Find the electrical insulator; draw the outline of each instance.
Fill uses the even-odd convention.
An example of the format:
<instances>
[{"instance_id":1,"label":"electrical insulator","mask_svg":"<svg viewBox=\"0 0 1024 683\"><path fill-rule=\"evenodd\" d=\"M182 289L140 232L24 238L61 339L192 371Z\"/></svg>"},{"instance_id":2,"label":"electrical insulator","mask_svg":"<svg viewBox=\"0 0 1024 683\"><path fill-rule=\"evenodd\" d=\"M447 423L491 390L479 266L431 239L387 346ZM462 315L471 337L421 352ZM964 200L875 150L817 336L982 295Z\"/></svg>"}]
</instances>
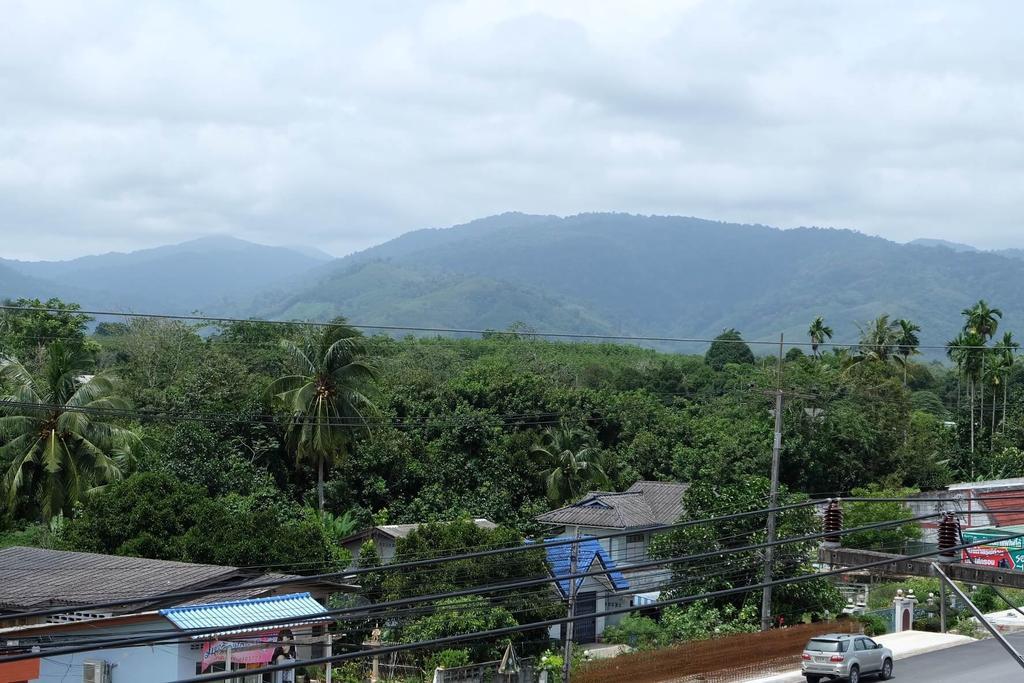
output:
<instances>
[{"instance_id":1,"label":"electrical insulator","mask_svg":"<svg viewBox=\"0 0 1024 683\"><path fill-rule=\"evenodd\" d=\"M838 499L831 499L828 504L824 513L823 531L830 534L836 534L826 536L824 540L829 543L840 544L840 538L839 532L843 530L843 512Z\"/></svg>"},{"instance_id":2,"label":"electrical insulator","mask_svg":"<svg viewBox=\"0 0 1024 683\"><path fill-rule=\"evenodd\" d=\"M938 531L938 542L939 554L944 557L951 558L956 557L956 551L952 549L960 543L960 526L958 521L953 513L947 511L944 515L940 523Z\"/></svg>"}]
</instances>

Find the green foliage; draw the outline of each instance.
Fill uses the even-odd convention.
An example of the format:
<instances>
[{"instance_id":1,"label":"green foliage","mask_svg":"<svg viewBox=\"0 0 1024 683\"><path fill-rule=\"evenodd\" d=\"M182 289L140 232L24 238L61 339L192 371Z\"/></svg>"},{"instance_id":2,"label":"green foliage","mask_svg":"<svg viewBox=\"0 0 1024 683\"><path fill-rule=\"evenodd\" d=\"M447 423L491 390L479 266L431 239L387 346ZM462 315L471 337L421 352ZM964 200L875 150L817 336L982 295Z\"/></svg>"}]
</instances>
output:
<instances>
[{"instance_id":1,"label":"green foliage","mask_svg":"<svg viewBox=\"0 0 1024 683\"><path fill-rule=\"evenodd\" d=\"M761 514L708 524L679 528L654 537L651 554L658 559L720 550L725 551L765 541L765 521ZM761 477L746 477L735 483L721 484L705 481L692 483L683 499L688 518L701 518L763 509L768 498L769 482ZM692 572L684 563L674 564L672 586L668 596L696 594L761 582L763 564L760 552L744 551L721 556L720 567L705 574ZM791 623L805 614L838 613L842 605L841 595L827 580L813 580L781 587L773 591L772 614L782 615ZM700 624L721 622L738 617L744 624L749 615L758 614L760 594L746 593L710 601L706 606L692 606L684 613L699 625L693 627L695 633L700 630ZM811 542L787 544L784 551L777 551L774 576L778 578L812 573L817 543ZM810 507L781 511L777 517L777 537L805 536L819 530L819 523ZM791 494L784 486L779 493L779 505L805 500L804 496Z\"/></svg>"},{"instance_id":2,"label":"green foliage","mask_svg":"<svg viewBox=\"0 0 1024 683\"><path fill-rule=\"evenodd\" d=\"M461 649L451 649L441 650L427 660L426 671L430 673L437 668L455 668L469 665L471 662L470 650L463 648Z\"/></svg>"},{"instance_id":3,"label":"green foliage","mask_svg":"<svg viewBox=\"0 0 1024 683\"><path fill-rule=\"evenodd\" d=\"M712 369L721 370L728 364L754 364L754 356L749 346L742 342L742 337L737 330L730 328L719 334L711 344L705 355L705 361Z\"/></svg>"},{"instance_id":4,"label":"green foliage","mask_svg":"<svg viewBox=\"0 0 1024 683\"><path fill-rule=\"evenodd\" d=\"M416 642L514 626L518 624L510 611L502 607L489 604L484 598L477 596L440 600L431 605L433 612L414 620L402 627L399 638L400 642ZM500 642L476 642L466 648L473 661L485 661L497 659L502 655L504 648Z\"/></svg>"},{"instance_id":5,"label":"green foliage","mask_svg":"<svg viewBox=\"0 0 1024 683\"><path fill-rule=\"evenodd\" d=\"M618 624L606 627L603 636L605 642L616 644L625 644L636 649L644 650L660 648L666 646L669 642L668 634L660 623L651 618L633 614L629 614Z\"/></svg>"},{"instance_id":6,"label":"green foliage","mask_svg":"<svg viewBox=\"0 0 1024 683\"><path fill-rule=\"evenodd\" d=\"M81 307L74 303L66 303L56 298L45 300L20 298L15 300L4 300L5 305L22 307L23 311L0 311L0 355L8 355L18 358L31 367L42 354L47 346L55 341L60 341L68 348L92 352L96 351L96 345L87 341L85 334L87 325L93 318L79 312ZM54 307L58 311L31 310Z\"/></svg>"},{"instance_id":7,"label":"green foliage","mask_svg":"<svg viewBox=\"0 0 1024 683\"><path fill-rule=\"evenodd\" d=\"M90 498L65 528L64 543L68 549L171 560L250 567L274 566L282 569L308 567L309 562L320 562L325 567L344 565L347 559L344 552L334 546L319 520L304 515L301 507L280 500L275 496L243 496L235 494L212 499L198 486L182 483L170 475L158 473L143 473L112 485Z\"/></svg>"},{"instance_id":8,"label":"green foliage","mask_svg":"<svg viewBox=\"0 0 1024 683\"><path fill-rule=\"evenodd\" d=\"M864 634L870 636L876 636L883 635L888 632L888 622L880 616L871 614L863 614L856 617L857 621L863 624Z\"/></svg>"},{"instance_id":9,"label":"green foliage","mask_svg":"<svg viewBox=\"0 0 1024 683\"><path fill-rule=\"evenodd\" d=\"M843 537L843 544L848 547L894 553L904 553L908 542L921 539L922 533L920 526L913 521L899 526L861 531L848 534ZM844 519L844 527L848 529L878 522L892 521L911 518L913 514L909 507L899 502L865 502L847 501L843 503ZM876 485L852 490L853 497L886 498L905 497L919 492L915 489L886 489Z\"/></svg>"},{"instance_id":10,"label":"green foliage","mask_svg":"<svg viewBox=\"0 0 1024 683\"><path fill-rule=\"evenodd\" d=\"M662 625L669 639L673 642L708 639L714 636L746 632L756 632L759 628L759 610L751 603L740 608L728 603L723 603L716 607L709 601L699 601L685 605L666 608L662 616Z\"/></svg>"}]
</instances>

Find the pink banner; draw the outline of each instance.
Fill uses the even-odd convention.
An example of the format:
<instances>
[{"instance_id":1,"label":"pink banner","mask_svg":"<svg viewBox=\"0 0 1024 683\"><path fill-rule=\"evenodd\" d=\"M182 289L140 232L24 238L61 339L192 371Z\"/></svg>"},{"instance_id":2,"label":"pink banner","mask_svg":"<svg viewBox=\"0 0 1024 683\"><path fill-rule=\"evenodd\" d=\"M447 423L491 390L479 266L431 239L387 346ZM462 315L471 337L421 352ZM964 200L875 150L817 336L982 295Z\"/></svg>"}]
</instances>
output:
<instances>
[{"instance_id":1,"label":"pink banner","mask_svg":"<svg viewBox=\"0 0 1024 683\"><path fill-rule=\"evenodd\" d=\"M202 654L202 671L205 672L210 665L225 661L227 651L231 650L231 663L254 664L264 665L270 662L277 644L277 636L273 634L248 636L244 640L232 641L208 641L204 643ZM268 643L270 647L259 647L260 643Z\"/></svg>"}]
</instances>

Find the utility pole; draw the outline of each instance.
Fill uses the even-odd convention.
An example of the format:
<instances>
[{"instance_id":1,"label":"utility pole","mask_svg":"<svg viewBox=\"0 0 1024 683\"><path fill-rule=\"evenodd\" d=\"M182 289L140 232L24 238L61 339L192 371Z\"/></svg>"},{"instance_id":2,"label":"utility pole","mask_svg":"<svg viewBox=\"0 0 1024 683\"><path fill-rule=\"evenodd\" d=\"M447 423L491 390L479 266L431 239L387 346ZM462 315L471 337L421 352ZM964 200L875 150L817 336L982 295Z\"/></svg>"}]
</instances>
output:
<instances>
[{"instance_id":1,"label":"utility pole","mask_svg":"<svg viewBox=\"0 0 1024 683\"><path fill-rule=\"evenodd\" d=\"M767 523L767 543L772 544L776 539L776 513L775 509L778 505L779 476L782 439L783 383L784 348L784 335L780 333L777 367L777 386L775 392L775 404L774 417L775 421L771 468L770 491L769 495ZM772 587L768 584L763 588L761 618L761 628L764 632L771 628ZM764 552L764 583L770 583L773 577L774 545L769 545Z\"/></svg>"},{"instance_id":2,"label":"utility pole","mask_svg":"<svg viewBox=\"0 0 1024 683\"><path fill-rule=\"evenodd\" d=\"M568 604L568 616L569 620L565 625L565 639L563 657L563 666L562 679L563 683L569 683L570 679L571 664L573 645L574 625L577 579L572 577L569 581ZM576 541L570 545L570 563L569 576L576 575L578 568L580 529L577 525L575 535Z\"/></svg>"}]
</instances>

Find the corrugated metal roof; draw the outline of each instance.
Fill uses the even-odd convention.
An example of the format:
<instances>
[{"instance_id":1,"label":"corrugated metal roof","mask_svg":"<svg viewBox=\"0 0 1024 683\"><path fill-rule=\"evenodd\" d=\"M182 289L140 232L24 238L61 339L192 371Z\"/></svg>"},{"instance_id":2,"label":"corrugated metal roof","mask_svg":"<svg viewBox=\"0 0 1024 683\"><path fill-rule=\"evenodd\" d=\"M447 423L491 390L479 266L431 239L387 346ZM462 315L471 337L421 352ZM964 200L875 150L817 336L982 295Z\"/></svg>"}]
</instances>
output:
<instances>
[{"instance_id":1,"label":"corrugated metal roof","mask_svg":"<svg viewBox=\"0 0 1024 683\"><path fill-rule=\"evenodd\" d=\"M606 576L615 589L624 590L629 588L629 583L617 569L614 561L595 538L590 536L583 536L579 545L579 551L577 561L577 573L583 573L591 571L595 562L599 563L604 569L608 570ZM572 544L566 544L555 546L546 546L545 550L548 563L554 577L571 575L571 560ZM556 582L559 590L563 597L569 595L569 579L564 579ZM585 577L577 578L577 591L585 581ZM568 538L547 539L550 540L572 540Z\"/></svg>"},{"instance_id":2,"label":"corrugated metal roof","mask_svg":"<svg viewBox=\"0 0 1024 683\"><path fill-rule=\"evenodd\" d=\"M537 516L536 520L543 523L562 525L574 525L621 529L638 528L674 523L679 520L683 512L682 498L689 485L685 483L646 481L638 481L623 493L593 491L576 503Z\"/></svg>"},{"instance_id":3,"label":"corrugated metal roof","mask_svg":"<svg viewBox=\"0 0 1024 683\"><path fill-rule=\"evenodd\" d=\"M361 541L372 536L375 532L395 539L400 538L405 538L413 531L419 528L423 524L419 523L410 523L406 524L398 524L380 525L361 530L341 540L341 545L346 545L355 541ZM491 521L485 518L475 518L470 521L479 528L490 530L496 529L498 525Z\"/></svg>"},{"instance_id":4,"label":"corrugated metal roof","mask_svg":"<svg viewBox=\"0 0 1024 683\"><path fill-rule=\"evenodd\" d=\"M1024 491L1007 491L994 493L980 493L976 496L983 504L985 509L993 519L995 525L1002 527L1017 525L1024 523L1024 514L1018 511L1024 508Z\"/></svg>"},{"instance_id":5,"label":"corrugated metal roof","mask_svg":"<svg viewBox=\"0 0 1024 683\"><path fill-rule=\"evenodd\" d=\"M14 546L0 549L0 606L6 609L25 610L50 606L73 606L91 603L100 598L107 600L137 600L142 603L159 594L218 584L241 577L238 568L138 558Z\"/></svg>"},{"instance_id":6,"label":"corrugated metal roof","mask_svg":"<svg viewBox=\"0 0 1024 683\"><path fill-rule=\"evenodd\" d=\"M160 613L182 630L222 628L226 630L216 635L268 629L331 620L325 615L326 609L307 592L280 596L162 609ZM273 620L293 618L297 621L269 627L246 628L246 625ZM206 635L195 637L210 638Z\"/></svg>"}]
</instances>

